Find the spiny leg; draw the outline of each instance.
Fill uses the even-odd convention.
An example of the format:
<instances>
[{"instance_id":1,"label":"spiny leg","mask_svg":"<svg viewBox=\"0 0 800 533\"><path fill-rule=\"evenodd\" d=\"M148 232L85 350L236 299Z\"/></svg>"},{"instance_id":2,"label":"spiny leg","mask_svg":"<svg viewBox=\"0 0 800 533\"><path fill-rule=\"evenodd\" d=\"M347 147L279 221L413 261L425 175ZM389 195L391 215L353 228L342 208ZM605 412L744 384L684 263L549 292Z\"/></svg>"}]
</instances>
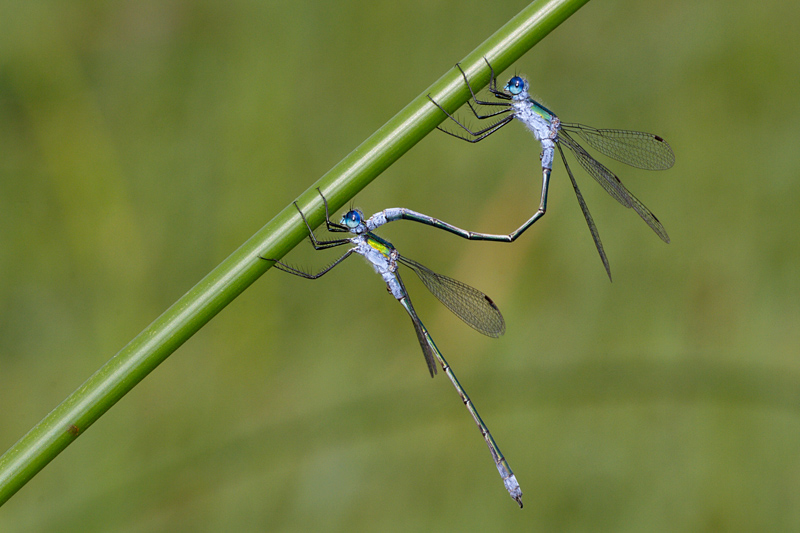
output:
<instances>
[{"instance_id":1,"label":"spiny leg","mask_svg":"<svg viewBox=\"0 0 800 533\"><path fill-rule=\"evenodd\" d=\"M280 270L308 279L317 279L329 271L353 253L355 249L350 249L335 261L316 274L310 274L290 266L275 259L267 258L259 256L260 259L274 262L274 266ZM318 240L313 231L304 214L297 204L297 202L293 202L301 217L307 227L309 234L309 238L315 250L323 250L351 243L350 239L322 240ZM326 205L326 220L327 218L327 202Z\"/></svg>"},{"instance_id":2,"label":"spiny leg","mask_svg":"<svg viewBox=\"0 0 800 533\"><path fill-rule=\"evenodd\" d=\"M431 102L435 105L462 129L468 133L473 139L455 134L437 126L439 130L450 135L468 142L475 143L487 137L501 128L510 122L514 119L514 115L510 115L478 131L473 131L448 112L429 95L427 95Z\"/></svg>"},{"instance_id":3,"label":"spiny leg","mask_svg":"<svg viewBox=\"0 0 800 533\"><path fill-rule=\"evenodd\" d=\"M513 114L485 128L474 132L458 120L428 95L428 98L455 123L470 135L477 138L471 139L458 135L452 133L440 127L438 129L455 137L471 142L477 142L490 135L507 124L514 118ZM514 112L509 102L494 102L479 100L473 90L466 74L458 62L456 66L462 74L462 76L474 102L479 105L504 107L506 109L484 115L480 114L468 99L467 103L475 117L481 120L491 118L505 113ZM503 92L496 89L496 84L493 69L486 58L484 58L490 69L491 76L488 89L495 97L505 100L510 100L511 96Z\"/></svg>"},{"instance_id":4,"label":"spiny leg","mask_svg":"<svg viewBox=\"0 0 800 533\"><path fill-rule=\"evenodd\" d=\"M275 259L271 259L259 256L261 259L274 262L273 266L279 270L307 279L318 279L343 261L355 251L354 249L350 249L339 258L315 274L311 274L290 266Z\"/></svg>"},{"instance_id":5,"label":"spiny leg","mask_svg":"<svg viewBox=\"0 0 800 533\"><path fill-rule=\"evenodd\" d=\"M476 118L482 120L490 118L506 113L513 112L513 108L509 107L484 115L479 114L473 105L471 101L467 100L467 105L469 106ZM507 104L500 103L499 105L507 106ZM482 105L487 105L486 103Z\"/></svg>"},{"instance_id":6,"label":"spiny leg","mask_svg":"<svg viewBox=\"0 0 800 533\"><path fill-rule=\"evenodd\" d=\"M312 228L311 227L304 214L297 204L297 202L293 202L309 232L309 238L315 250L321 250L342 245L350 242L350 239L321 240L317 239Z\"/></svg>"},{"instance_id":7,"label":"spiny leg","mask_svg":"<svg viewBox=\"0 0 800 533\"><path fill-rule=\"evenodd\" d=\"M349 232L349 229L345 226L341 224L335 223L330 220L329 214L329 210L327 200L318 187L317 190L319 194L323 201L325 209L325 218L326 226L329 232Z\"/></svg>"},{"instance_id":8,"label":"spiny leg","mask_svg":"<svg viewBox=\"0 0 800 533\"><path fill-rule=\"evenodd\" d=\"M511 96L502 91L497 90L496 85L496 80L492 66L484 56L484 59L490 69L490 80L488 85L488 89L496 98L504 100L512 100ZM500 102L494 102L479 100L478 99L469 82L468 78L458 62L456 65L460 71L475 103L488 106L508 106L511 104Z\"/></svg>"}]
</instances>

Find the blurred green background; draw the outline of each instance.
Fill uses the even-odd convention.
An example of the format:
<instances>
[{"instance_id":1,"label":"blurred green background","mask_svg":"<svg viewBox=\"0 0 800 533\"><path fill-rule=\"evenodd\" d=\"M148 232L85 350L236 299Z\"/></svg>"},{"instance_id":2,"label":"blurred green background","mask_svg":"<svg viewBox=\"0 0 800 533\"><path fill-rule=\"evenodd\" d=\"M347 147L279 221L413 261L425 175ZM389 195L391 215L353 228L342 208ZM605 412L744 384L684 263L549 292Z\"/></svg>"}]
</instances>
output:
<instances>
[{"instance_id":1,"label":"blurred green background","mask_svg":"<svg viewBox=\"0 0 800 533\"><path fill-rule=\"evenodd\" d=\"M353 258L317 283L270 271L154 372L0 509L1 531L504 531L797 531L800 527L800 343L797 206L800 202L800 65L797 4L787 2L594 0L499 77L518 72L530 77L533 95L567 121L656 132L668 139L678 157L674 169L654 174L613 164L625 183L662 220L673 241L665 246L632 211L624 209L581 172L577 176L605 244L615 282L608 281L560 162L555 164L548 214L514 245L470 243L416 224L398 223L381 230L406 255L492 295L507 319L507 334L498 341L482 337L451 316L409 273L405 277L418 311L489 425L523 487L525 508L520 511L504 490L481 437L443 374L431 381L408 319L367 265ZM190 287L364 139L522 8L527 2L200 2L151 0L134 2L3 2L0 6L0 448L3 452ZM355 199L365 213L402 205L475 230L507 232L531 215L538 200L540 147L518 123L474 147L434 132ZM286 259L313 269L335 258L302 244Z\"/></svg>"}]
</instances>

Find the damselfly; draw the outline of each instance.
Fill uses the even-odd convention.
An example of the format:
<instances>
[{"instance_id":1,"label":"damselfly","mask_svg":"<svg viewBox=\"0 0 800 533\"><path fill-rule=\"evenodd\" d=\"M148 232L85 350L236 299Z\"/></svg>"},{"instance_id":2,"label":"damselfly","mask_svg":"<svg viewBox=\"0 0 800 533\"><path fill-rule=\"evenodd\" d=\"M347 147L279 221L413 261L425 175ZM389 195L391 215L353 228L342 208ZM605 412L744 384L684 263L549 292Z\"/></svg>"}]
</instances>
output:
<instances>
[{"instance_id":1,"label":"damselfly","mask_svg":"<svg viewBox=\"0 0 800 533\"><path fill-rule=\"evenodd\" d=\"M566 147L575 157L581 166L613 197L624 206L634 210L664 242L669 243L669 236L661 223L646 206L627 190L616 175L590 155L571 135L577 136L602 154L634 167L649 170L666 170L674 164L674 153L666 141L658 135L635 131L592 128L581 124L561 122L554 113L530 97L526 80L518 76L511 78L502 91L497 89L495 75L487 59L490 70L489 92L502 102L479 100L472 88L465 72L457 64L472 97L468 104L476 118L481 120L502 117L483 128L474 132L431 98L432 102L463 130L461 134L438 128L451 136L473 143L481 141L516 118L524 124L542 144L541 156L543 179L540 206L536 213L520 227L508 235L500 235L469 232L456 227L442 228L469 239L512 242L546 213L549 181L556 147L563 161L595 244L610 280L610 267L594 222L561 147ZM475 106L488 106L503 108L482 115Z\"/></svg>"},{"instance_id":2,"label":"damselfly","mask_svg":"<svg viewBox=\"0 0 800 533\"><path fill-rule=\"evenodd\" d=\"M308 273L273 259L261 258L274 262L274 266L283 271L308 279L318 279L354 253L362 255L384 279L388 290L402 305L410 317L432 377L436 374L437 361L449 378L477 425L488 447L506 488L511 496L522 507L522 492L516 478L475 407L415 311L398 271L399 265L404 265L416 273L425 285L441 302L466 323L478 331L490 337L498 337L505 332L505 323L500 311L491 299L480 291L458 281L434 272L419 263L400 255L391 243L372 233L375 228L387 221L383 212L366 220L360 210L352 210L346 213L338 224L330 220L327 202L320 191L325 206L327 231L334 233L352 233L353 237L329 240L318 240L303 213L295 204L308 229L311 242L316 251L346 245L353 245L344 254L322 270L314 274Z\"/></svg>"}]
</instances>

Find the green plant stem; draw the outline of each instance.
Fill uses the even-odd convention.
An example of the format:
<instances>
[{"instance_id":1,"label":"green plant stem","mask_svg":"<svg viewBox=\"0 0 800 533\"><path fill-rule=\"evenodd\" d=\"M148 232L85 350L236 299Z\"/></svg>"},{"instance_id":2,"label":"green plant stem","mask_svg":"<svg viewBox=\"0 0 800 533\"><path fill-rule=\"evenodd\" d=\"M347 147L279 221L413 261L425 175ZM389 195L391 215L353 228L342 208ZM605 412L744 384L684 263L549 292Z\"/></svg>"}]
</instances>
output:
<instances>
[{"instance_id":1,"label":"green plant stem","mask_svg":"<svg viewBox=\"0 0 800 533\"><path fill-rule=\"evenodd\" d=\"M0 459L0 506L4 503L28 481L174 351L266 271L271 264L258 257L280 258L307 236L307 230L294 206L290 204L130 342L5 453ZM323 221L324 210L316 188L323 191L332 209L338 209L439 124L444 116L427 98L428 94L447 109L453 111L467 101L469 94L457 69L453 68L421 94L301 195L296 202L315 227ZM489 73L482 58L487 57L497 73L505 69L589 0L545 0L532 3L460 62L476 88L488 83Z\"/></svg>"}]
</instances>

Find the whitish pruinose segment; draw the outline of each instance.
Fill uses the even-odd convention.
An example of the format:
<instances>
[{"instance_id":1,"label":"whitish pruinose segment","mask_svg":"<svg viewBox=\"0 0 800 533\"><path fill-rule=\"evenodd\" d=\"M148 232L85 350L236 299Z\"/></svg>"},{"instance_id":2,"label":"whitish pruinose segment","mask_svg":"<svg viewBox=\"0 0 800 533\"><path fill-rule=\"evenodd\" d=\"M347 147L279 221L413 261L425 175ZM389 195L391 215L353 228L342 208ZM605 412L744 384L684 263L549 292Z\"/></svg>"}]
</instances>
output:
<instances>
[{"instance_id":1,"label":"whitish pruinose segment","mask_svg":"<svg viewBox=\"0 0 800 533\"><path fill-rule=\"evenodd\" d=\"M519 502L521 507L521 500L522 492L520 487L516 479L515 475L512 475L504 480L505 487L513 498Z\"/></svg>"}]
</instances>

